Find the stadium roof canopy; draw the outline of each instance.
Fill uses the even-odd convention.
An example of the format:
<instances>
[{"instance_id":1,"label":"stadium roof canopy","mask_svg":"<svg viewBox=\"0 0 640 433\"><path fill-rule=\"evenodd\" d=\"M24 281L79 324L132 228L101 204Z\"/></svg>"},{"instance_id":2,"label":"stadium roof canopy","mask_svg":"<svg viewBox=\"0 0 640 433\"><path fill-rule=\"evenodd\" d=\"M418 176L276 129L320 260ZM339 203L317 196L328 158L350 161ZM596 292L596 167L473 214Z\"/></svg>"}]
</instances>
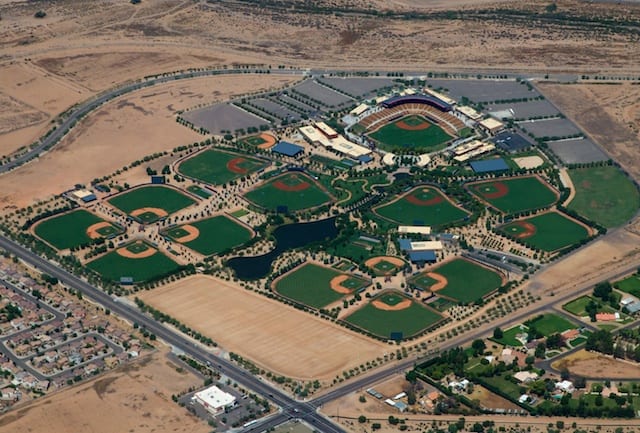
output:
<instances>
[{"instance_id":1,"label":"stadium roof canopy","mask_svg":"<svg viewBox=\"0 0 640 433\"><path fill-rule=\"evenodd\" d=\"M382 102L382 105L386 108L391 108L399 105L411 103L426 104L434 107L442 111L448 112L452 109L451 105L433 96L427 95L408 95L406 96L398 96L392 97Z\"/></svg>"},{"instance_id":2,"label":"stadium roof canopy","mask_svg":"<svg viewBox=\"0 0 640 433\"><path fill-rule=\"evenodd\" d=\"M304 152L304 147L284 141L280 141L279 143L274 146L271 150L282 155L294 157Z\"/></svg>"},{"instance_id":3,"label":"stadium roof canopy","mask_svg":"<svg viewBox=\"0 0 640 433\"><path fill-rule=\"evenodd\" d=\"M474 161L469 164L475 173L481 173L502 171L506 171L510 168L503 158L496 158L494 159Z\"/></svg>"}]
</instances>

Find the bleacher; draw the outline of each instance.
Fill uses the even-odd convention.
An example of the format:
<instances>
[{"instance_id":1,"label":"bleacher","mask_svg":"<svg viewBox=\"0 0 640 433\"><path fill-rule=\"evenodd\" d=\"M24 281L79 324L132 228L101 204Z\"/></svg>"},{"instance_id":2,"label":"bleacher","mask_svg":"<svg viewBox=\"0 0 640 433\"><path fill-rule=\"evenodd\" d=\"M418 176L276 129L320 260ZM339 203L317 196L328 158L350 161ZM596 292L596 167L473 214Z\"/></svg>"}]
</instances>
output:
<instances>
[{"instance_id":1,"label":"bleacher","mask_svg":"<svg viewBox=\"0 0 640 433\"><path fill-rule=\"evenodd\" d=\"M362 119L359 123L368 130L371 130L405 116L415 114L424 116L441 127L448 133L455 136L465 125L462 121L453 115L447 112L443 112L429 105L412 103L400 105L391 108L386 108Z\"/></svg>"}]
</instances>

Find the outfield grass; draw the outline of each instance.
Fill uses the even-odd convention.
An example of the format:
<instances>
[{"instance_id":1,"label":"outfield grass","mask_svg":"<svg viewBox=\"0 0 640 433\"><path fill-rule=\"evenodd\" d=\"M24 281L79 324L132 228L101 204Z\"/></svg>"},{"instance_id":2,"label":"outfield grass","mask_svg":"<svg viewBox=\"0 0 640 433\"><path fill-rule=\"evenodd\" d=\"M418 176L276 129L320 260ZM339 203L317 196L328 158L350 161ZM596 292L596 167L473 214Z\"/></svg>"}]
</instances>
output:
<instances>
[{"instance_id":1,"label":"outfield grass","mask_svg":"<svg viewBox=\"0 0 640 433\"><path fill-rule=\"evenodd\" d=\"M288 172L283 175L272 178L256 188L246 193L245 196L248 200L265 209L272 211L277 210L279 206L286 206L288 211L292 212L315 207L332 201L330 195L323 191L315 180L304 174L299 172ZM293 188L299 184L307 185L306 189L287 191L277 187L278 184L283 184Z\"/></svg>"},{"instance_id":2,"label":"outfield grass","mask_svg":"<svg viewBox=\"0 0 640 433\"><path fill-rule=\"evenodd\" d=\"M214 217L205 219L188 224L198 229L200 235L194 240L184 243L185 246L197 252L206 256L219 253L233 248L243 244L252 238L252 234L250 230L222 214ZM168 232L167 234L174 239L179 238L181 233L174 233Z\"/></svg>"},{"instance_id":3,"label":"outfield grass","mask_svg":"<svg viewBox=\"0 0 640 433\"><path fill-rule=\"evenodd\" d=\"M345 295L337 292L330 288L330 282L333 278L344 274L333 269L320 266L313 264L306 264L288 273L279 280L274 287L277 292L286 297L318 309L328 305L338 300L342 299Z\"/></svg>"},{"instance_id":4,"label":"outfield grass","mask_svg":"<svg viewBox=\"0 0 640 433\"><path fill-rule=\"evenodd\" d=\"M105 255L93 261L87 263L87 267L95 271L110 280L118 282L121 277L132 277L135 282L143 282L166 275L175 271L179 268L178 264L160 252L157 252L151 256L143 258L130 258L124 257L115 251L111 251Z\"/></svg>"},{"instance_id":5,"label":"outfield grass","mask_svg":"<svg viewBox=\"0 0 640 433\"><path fill-rule=\"evenodd\" d=\"M449 141L453 138L449 135L439 126L419 116L414 115L410 115L384 126L376 131L368 135L378 143L378 147L384 150L392 152L404 152L408 151L423 152L432 152L444 148ZM403 121L412 125L419 123L429 123L429 127L421 130L408 130L398 127L397 123Z\"/></svg>"},{"instance_id":6,"label":"outfield grass","mask_svg":"<svg viewBox=\"0 0 640 433\"><path fill-rule=\"evenodd\" d=\"M47 219L37 224L34 228L35 234L53 246L58 249L64 249L77 247L91 242L92 240L87 233L87 228L94 224L105 221L96 215L83 209L79 209L65 214Z\"/></svg>"},{"instance_id":7,"label":"outfield grass","mask_svg":"<svg viewBox=\"0 0 640 433\"><path fill-rule=\"evenodd\" d=\"M565 318L553 313L547 313L540 318L531 320L524 323L529 327L534 327L542 334L547 337L553 334L560 333L570 329L576 329L578 326Z\"/></svg>"},{"instance_id":8,"label":"outfield grass","mask_svg":"<svg viewBox=\"0 0 640 433\"><path fill-rule=\"evenodd\" d=\"M380 310L370 303L368 303L364 306L345 318L344 320L375 335L384 338L389 338L392 332L402 332L404 339L416 334L435 323L439 321L442 317L439 313L427 308L412 300L411 306L407 309L394 311ZM405 297L398 292L399 297Z\"/></svg>"},{"instance_id":9,"label":"outfield grass","mask_svg":"<svg viewBox=\"0 0 640 433\"><path fill-rule=\"evenodd\" d=\"M374 211L380 215L398 224L409 225L418 225L437 226L449 224L464 219L469 214L450 203L446 196L438 190L432 187L419 187L408 192L396 200L378 207ZM428 204L415 203L416 199L425 203L429 201L439 201L438 203Z\"/></svg>"},{"instance_id":10,"label":"outfield grass","mask_svg":"<svg viewBox=\"0 0 640 433\"><path fill-rule=\"evenodd\" d=\"M577 223L557 212L548 212L543 214L521 220L520 221L526 222L532 224L536 227L536 232L531 236L519 240L537 249L549 252L555 251L577 243L589 237L589 233L585 227ZM503 225L499 230L505 233L511 233L511 228L515 227L519 229L516 222Z\"/></svg>"},{"instance_id":11,"label":"outfield grass","mask_svg":"<svg viewBox=\"0 0 640 433\"><path fill-rule=\"evenodd\" d=\"M556 202L557 198L556 194L546 185L534 176L505 179L497 179L484 182L470 184L469 189L473 194L488 202L497 209L505 213L515 213L533 209L543 208L550 206ZM493 185L498 182L503 184L509 189L505 196L494 198L487 198L486 195L495 192L495 188Z\"/></svg>"},{"instance_id":12,"label":"outfield grass","mask_svg":"<svg viewBox=\"0 0 640 433\"><path fill-rule=\"evenodd\" d=\"M498 273L476 264L468 260L457 258L431 270L447 278L448 282L446 287L436 292L437 294L457 300L464 303L474 302L500 287L502 283L502 278Z\"/></svg>"},{"instance_id":13,"label":"outfield grass","mask_svg":"<svg viewBox=\"0 0 640 433\"><path fill-rule=\"evenodd\" d=\"M266 166L266 163L258 159L245 155L237 154L215 149L207 149L180 163L177 169L180 173L188 177L195 179L214 185L220 185L254 172ZM229 162L234 163L245 172L235 172L229 169Z\"/></svg>"},{"instance_id":14,"label":"outfield grass","mask_svg":"<svg viewBox=\"0 0 640 433\"><path fill-rule=\"evenodd\" d=\"M621 280L613 283L614 287L622 291L630 294L636 297L640 298L640 277L637 275L633 275Z\"/></svg>"},{"instance_id":15,"label":"outfield grass","mask_svg":"<svg viewBox=\"0 0 640 433\"><path fill-rule=\"evenodd\" d=\"M128 214L137 209L145 207L159 208L164 210L170 214L185 208L197 202L196 201L182 193L174 189L163 186L144 186L117 195L109 199L108 202L115 207Z\"/></svg>"},{"instance_id":16,"label":"outfield grass","mask_svg":"<svg viewBox=\"0 0 640 433\"><path fill-rule=\"evenodd\" d=\"M630 219L640 207L640 194L634 184L617 168L613 166L598 167L574 169L568 170L576 191L575 196L567 207L583 216L608 228L622 225Z\"/></svg>"}]
</instances>

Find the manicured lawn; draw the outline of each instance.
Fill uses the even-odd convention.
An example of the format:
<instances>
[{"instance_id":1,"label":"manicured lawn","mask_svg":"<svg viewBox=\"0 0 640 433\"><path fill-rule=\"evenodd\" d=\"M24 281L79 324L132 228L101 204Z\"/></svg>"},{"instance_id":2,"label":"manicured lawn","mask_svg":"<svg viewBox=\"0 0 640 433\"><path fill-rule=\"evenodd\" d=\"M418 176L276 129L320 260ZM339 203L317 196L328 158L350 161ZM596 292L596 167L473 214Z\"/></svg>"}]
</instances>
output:
<instances>
[{"instance_id":1,"label":"manicured lawn","mask_svg":"<svg viewBox=\"0 0 640 433\"><path fill-rule=\"evenodd\" d=\"M87 267L95 271L111 281L119 281L121 277L132 277L135 282L143 282L169 274L175 271L179 268L178 264L160 252L157 252L151 256L143 258L129 258L121 256L117 251L112 251L93 261L87 263Z\"/></svg>"},{"instance_id":2,"label":"manicured lawn","mask_svg":"<svg viewBox=\"0 0 640 433\"><path fill-rule=\"evenodd\" d=\"M330 285L331 280L335 277L346 274L335 270L313 264L306 264L295 269L287 274L275 284L275 290L282 295L286 297L310 306L314 308L321 308L338 300L346 295L333 290ZM362 280L352 277L350 277L360 283L360 287L367 283Z\"/></svg>"},{"instance_id":3,"label":"manicured lawn","mask_svg":"<svg viewBox=\"0 0 640 433\"><path fill-rule=\"evenodd\" d=\"M555 251L577 243L584 239L588 238L589 234L585 227L557 212L553 211L544 213L533 217L520 220L502 226L499 230L505 233L513 235L518 235L522 230L520 222L532 224L535 228L535 233L528 237L519 238L518 240L534 248L549 252Z\"/></svg>"},{"instance_id":4,"label":"manicured lawn","mask_svg":"<svg viewBox=\"0 0 640 433\"><path fill-rule=\"evenodd\" d=\"M496 375L492 377L482 377L482 381L494 386L511 397L516 401L521 396L520 390L521 386L501 376Z\"/></svg>"},{"instance_id":5,"label":"manicured lawn","mask_svg":"<svg viewBox=\"0 0 640 433\"><path fill-rule=\"evenodd\" d=\"M592 299L588 296L582 296L564 305L563 304L563 309L570 313L580 317L588 315L586 311L586 307Z\"/></svg>"},{"instance_id":6,"label":"manicured lawn","mask_svg":"<svg viewBox=\"0 0 640 433\"><path fill-rule=\"evenodd\" d=\"M248 200L265 209L272 211L278 210L279 207L284 207L291 212L316 207L331 201L330 195L323 190L316 181L305 174L298 172L289 172L271 179L244 195Z\"/></svg>"},{"instance_id":7,"label":"manicured lawn","mask_svg":"<svg viewBox=\"0 0 640 433\"><path fill-rule=\"evenodd\" d=\"M245 155L233 153L215 149L207 149L180 163L177 170L182 174L188 177L195 179L214 185L219 185L224 184L230 181L252 173L266 166L265 162L255 158Z\"/></svg>"},{"instance_id":8,"label":"manicured lawn","mask_svg":"<svg viewBox=\"0 0 640 433\"><path fill-rule=\"evenodd\" d=\"M252 238L252 234L250 230L227 217L223 215L213 217L188 224L194 227L199 231L199 236L194 240L184 243L184 245L206 256L219 253L233 248L243 244ZM169 236L175 239L182 237L186 233L168 233Z\"/></svg>"},{"instance_id":9,"label":"manicured lawn","mask_svg":"<svg viewBox=\"0 0 640 433\"><path fill-rule=\"evenodd\" d=\"M186 189L190 192L197 195L202 198L206 199L210 197L213 193L197 185L191 185Z\"/></svg>"},{"instance_id":10,"label":"manicured lawn","mask_svg":"<svg viewBox=\"0 0 640 433\"><path fill-rule=\"evenodd\" d=\"M457 258L431 270L447 278L448 283L446 287L436 292L438 296L443 296L467 303L476 301L501 286L502 282L501 276L495 272L465 259Z\"/></svg>"},{"instance_id":11,"label":"manicured lawn","mask_svg":"<svg viewBox=\"0 0 640 433\"><path fill-rule=\"evenodd\" d=\"M442 317L436 312L421 305L413 300L411 306L406 309L394 311L381 310L370 303L367 304L345 318L344 320L375 335L385 338L389 338L392 332L401 332L404 338L414 335L433 324L439 321ZM399 297L405 297L398 292Z\"/></svg>"},{"instance_id":12,"label":"manicured lawn","mask_svg":"<svg viewBox=\"0 0 640 433\"><path fill-rule=\"evenodd\" d=\"M83 209L79 209L74 211L44 220L34 227L35 234L53 246L58 249L64 249L71 248L90 243L91 239L86 230L93 224L106 221L96 215ZM106 235L105 231L101 229L100 234ZM113 230L119 231L115 226L111 226Z\"/></svg>"},{"instance_id":13,"label":"manicured lawn","mask_svg":"<svg viewBox=\"0 0 640 433\"><path fill-rule=\"evenodd\" d=\"M163 186L144 186L117 195L109 199L108 202L115 207L128 214L137 209L146 207L159 208L164 210L170 214L185 208L197 202L196 201L175 189Z\"/></svg>"},{"instance_id":14,"label":"manicured lawn","mask_svg":"<svg viewBox=\"0 0 640 433\"><path fill-rule=\"evenodd\" d=\"M414 189L406 193L399 199L378 207L375 210L379 215L399 224L410 225L417 225L438 226L452 223L463 219L468 216L468 213L455 206L448 200L444 194L435 188L423 186Z\"/></svg>"},{"instance_id":15,"label":"manicured lawn","mask_svg":"<svg viewBox=\"0 0 640 433\"><path fill-rule=\"evenodd\" d=\"M474 183L468 185L470 191L475 195L486 201L499 210L505 213L514 213L551 206L557 199L557 194L535 176L528 176L508 179L499 179Z\"/></svg>"},{"instance_id":16,"label":"manicured lawn","mask_svg":"<svg viewBox=\"0 0 640 433\"><path fill-rule=\"evenodd\" d=\"M373 139L378 142L378 147L384 150L394 152L412 151L419 152L432 152L444 148L449 141L453 138L437 125L420 116L415 115L411 115L398 120L385 126L368 135ZM413 126L428 124L427 129L411 130L403 129L398 126L401 121Z\"/></svg>"},{"instance_id":17,"label":"manicured lawn","mask_svg":"<svg viewBox=\"0 0 640 433\"><path fill-rule=\"evenodd\" d=\"M624 292L628 293L632 295L640 298L640 277L637 275L633 275L621 280L613 283L614 287Z\"/></svg>"},{"instance_id":18,"label":"manicured lawn","mask_svg":"<svg viewBox=\"0 0 640 433\"><path fill-rule=\"evenodd\" d=\"M520 325L519 325L503 331L503 337L499 339L491 338L492 340L497 342L505 346L518 347L522 346L522 344L516 337L518 334L527 333L526 327L522 330Z\"/></svg>"},{"instance_id":19,"label":"manicured lawn","mask_svg":"<svg viewBox=\"0 0 640 433\"><path fill-rule=\"evenodd\" d=\"M568 170L576 191L576 195L573 200L569 203L568 207L589 219L606 227L617 227L628 221L640 207L640 194L632 182L617 168L613 166L598 167L574 169Z\"/></svg>"},{"instance_id":20,"label":"manicured lawn","mask_svg":"<svg viewBox=\"0 0 640 433\"><path fill-rule=\"evenodd\" d=\"M355 234L354 236L340 243L326 248L327 253L331 254L338 257L344 257L357 262L363 262L372 257L385 255L386 251L385 243L383 242L378 243L368 242L359 238L359 234Z\"/></svg>"},{"instance_id":21,"label":"manicured lawn","mask_svg":"<svg viewBox=\"0 0 640 433\"><path fill-rule=\"evenodd\" d=\"M577 328L578 326L561 316L551 313L547 313L540 318L528 321L525 324L530 327L534 327L541 333L546 336L548 336L556 333L560 333L567 330Z\"/></svg>"}]
</instances>

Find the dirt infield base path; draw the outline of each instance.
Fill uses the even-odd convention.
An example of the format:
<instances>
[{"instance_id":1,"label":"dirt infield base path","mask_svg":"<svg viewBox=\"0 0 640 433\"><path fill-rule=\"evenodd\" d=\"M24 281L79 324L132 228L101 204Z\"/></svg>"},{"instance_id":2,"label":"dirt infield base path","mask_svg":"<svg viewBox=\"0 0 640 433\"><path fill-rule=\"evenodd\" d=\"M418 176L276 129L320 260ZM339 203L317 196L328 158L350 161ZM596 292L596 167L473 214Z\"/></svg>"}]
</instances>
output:
<instances>
[{"instance_id":1,"label":"dirt infield base path","mask_svg":"<svg viewBox=\"0 0 640 433\"><path fill-rule=\"evenodd\" d=\"M435 292L441 290L447 286L448 284L448 279L444 276L435 272L429 272L425 275L433 279L437 282L428 289L432 292Z\"/></svg>"},{"instance_id":2,"label":"dirt infield base path","mask_svg":"<svg viewBox=\"0 0 640 433\"><path fill-rule=\"evenodd\" d=\"M258 146L259 149L267 150L274 146L276 143L276 138L270 134L266 133L262 133L258 136L266 141Z\"/></svg>"},{"instance_id":3,"label":"dirt infield base path","mask_svg":"<svg viewBox=\"0 0 640 433\"><path fill-rule=\"evenodd\" d=\"M179 238L174 239L180 243L186 243L194 240L198 238L199 236L199 231L196 227L186 224L188 225L181 226L180 228L188 232L189 232L189 234Z\"/></svg>"},{"instance_id":4,"label":"dirt infield base path","mask_svg":"<svg viewBox=\"0 0 640 433\"><path fill-rule=\"evenodd\" d=\"M102 235L97 231L102 228L111 226L111 224L110 223L106 221L102 221L94 224L90 226L86 229L87 235L92 239L97 239L102 237Z\"/></svg>"},{"instance_id":5,"label":"dirt infield base path","mask_svg":"<svg viewBox=\"0 0 640 433\"><path fill-rule=\"evenodd\" d=\"M379 310L390 311L396 311L403 310L408 308L412 305L412 301L410 299L406 299L401 302L395 305L390 305L383 302L379 300L375 300L370 303Z\"/></svg>"},{"instance_id":6,"label":"dirt infield base path","mask_svg":"<svg viewBox=\"0 0 640 433\"><path fill-rule=\"evenodd\" d=\"M131 216L135 217L145 213L150 212L155 214L159 217L164 217L168 216L168 212L163 209L159 208L148 207L144 207L135 210L130 213Z\"/></svg>"},{"instance_id":7,"label":"dirt infield base path","mask_svg":"<svg viewBox=\"0 0 640 433\"><path fill-rule=\"evenodd\" d=\"M331 289L339 293L343 294L347 294L351 293L351 290L341 285L341 283L349 279L349 275L340 275L335 277L330 281L330 285Z\"/></svg>"},{"instance_id":8,"label":"dirt infield base path","mask_svg":"<svg viewBox=\"0 0 640 433\"><path fill-rule=\"evenodd\" d=\"M134 253L129 250L125 247L116 250L117 253L122 256L128 258L137 259L149 257L153 255L158 251L154 249L149 247L149 248L139 253Z\"/></svg>"},{"instance_id":9,"label":"dirt infield base path","mask_svg":"<svg viewBox=\"0 0 640 433\"><path fill-rule=\"evenodd\" d=\"M392 273L396 273L406 264L403 260L399 258L390 256L379 256L368 259L364 265L375 271L380 272L374 267L379 263L385 261L393 264L397 268L391 272L386 273L383 275L391 275Z\"/></svg>"}]
</instances>

